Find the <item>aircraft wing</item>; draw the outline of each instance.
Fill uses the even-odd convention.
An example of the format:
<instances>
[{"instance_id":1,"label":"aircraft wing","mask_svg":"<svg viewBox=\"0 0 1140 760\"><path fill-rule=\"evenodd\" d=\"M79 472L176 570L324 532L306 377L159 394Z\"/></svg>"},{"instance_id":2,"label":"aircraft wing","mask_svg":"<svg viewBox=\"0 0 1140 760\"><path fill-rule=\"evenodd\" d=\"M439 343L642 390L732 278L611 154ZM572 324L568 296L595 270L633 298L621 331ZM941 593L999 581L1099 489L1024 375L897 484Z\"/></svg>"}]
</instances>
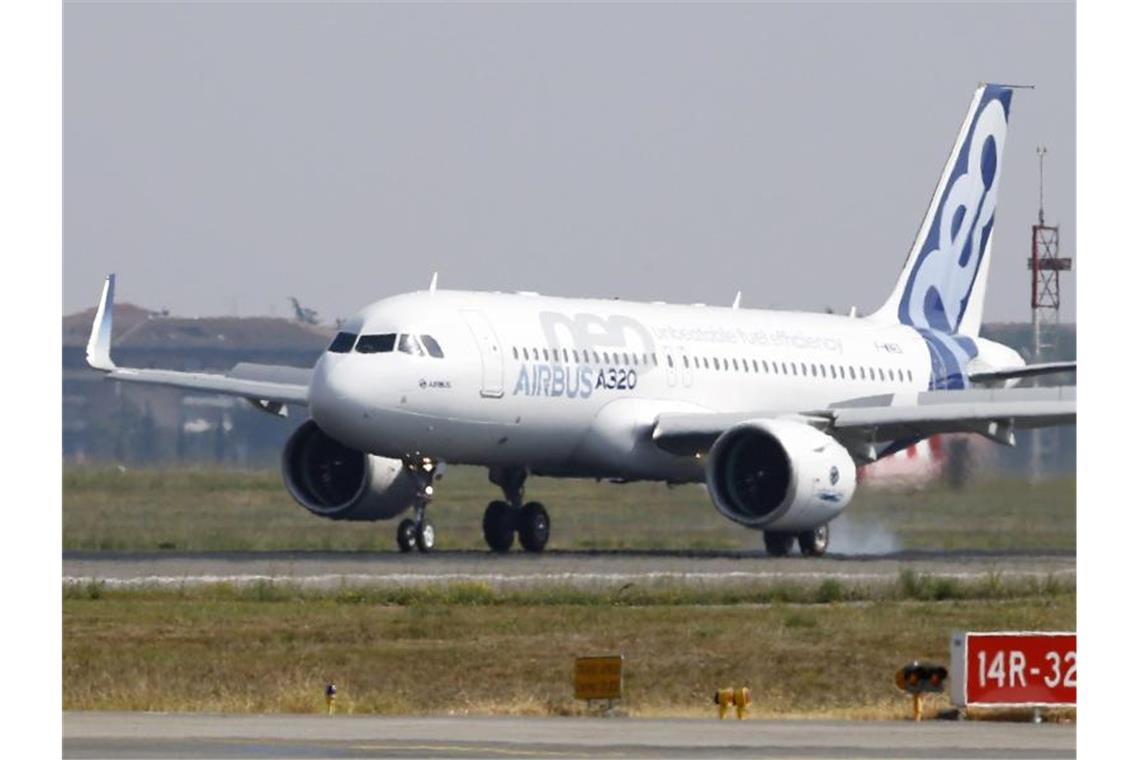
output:
<instances>
[{"instance_id":1,"label":"aircraft wing","mask_svg":"<svg viewBox=\"0 0 1140 760\"><path fill-rule=\"evenodd\" d=\"M793 417L831 435L841 442L858 462L874 461L886 445L896 441L922 438L939 433L975 432L1007 445L1013 445L1013 430L1076 423L1076 392L1075 385L1049 388L963 390L898 393L859 398L823 409L788 415L761 411L724 413L665 413L658 416L652 435L657 446L673 453L690 455L707 451L719 435L732 426L752 419L778 417Z\"/></svg>"},{"instance_id":2,"label":"aircraft wing","mask_svg":"<svg viewBox=\"0 0 1140 760\"><path fill-rule=\"evenodd\" d=\"M159 385L242 397L266 411L282 415L286 404L307 405L311 370L294 367L240 363L224 374L154 369L120 368L110 358L114 300L115 274L107 277L86 350L88 366L105 373L107 377L119 381Z\"/></svg>"}]
</instances>

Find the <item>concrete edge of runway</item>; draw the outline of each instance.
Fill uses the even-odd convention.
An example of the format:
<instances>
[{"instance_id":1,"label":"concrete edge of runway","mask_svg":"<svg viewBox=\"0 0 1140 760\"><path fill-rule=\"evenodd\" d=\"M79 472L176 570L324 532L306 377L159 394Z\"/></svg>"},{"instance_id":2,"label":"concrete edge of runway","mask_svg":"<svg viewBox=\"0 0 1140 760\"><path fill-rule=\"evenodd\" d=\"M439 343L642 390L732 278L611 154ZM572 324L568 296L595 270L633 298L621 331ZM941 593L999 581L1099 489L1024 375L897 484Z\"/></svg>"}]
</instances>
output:
<instances>
[{"instance_id":1,"label":"concrete edge of runway","mask_svg":"<svg viewBox=\"0 0 1140 760\"><path fill-rule=\"evenodd\" d=\"M342 756L364 755L535 756L597 756L619 750L625 756L750 754L766 756L845 757L898 756L900 749L909 756L982 757L1069 757L1075 753L1076 732L1073 725L958 721L903 721L771 720L720 721L709 719L521 717L415 717L287 715L249 715L79 712L63 714L64 755L75 756L111 749L134 756L160 756L168 752L198 756L245 754L252 756L303 755L325 752Z\"/></svg>"}]
</instances>

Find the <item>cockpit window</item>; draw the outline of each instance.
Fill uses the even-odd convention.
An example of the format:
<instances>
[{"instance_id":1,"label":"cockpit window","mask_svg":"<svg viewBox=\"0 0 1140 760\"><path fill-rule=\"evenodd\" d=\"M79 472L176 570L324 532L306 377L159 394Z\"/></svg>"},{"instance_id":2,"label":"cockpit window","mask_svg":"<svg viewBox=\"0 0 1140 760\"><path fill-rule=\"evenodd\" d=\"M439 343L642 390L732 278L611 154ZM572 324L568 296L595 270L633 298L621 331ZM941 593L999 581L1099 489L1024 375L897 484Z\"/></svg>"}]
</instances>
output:
<instances>
[{"instance_id":1,"label":"cockpit window","mask_svg":"<svg viewBox=\"0 0 1140 760\"><path fill-rule=\"evenodd\" d=\"M362 335L355 346L357 352L369 354L376 353L391 352L394 347L396 339L396 334L374 334L374 335Z\"/></svg>"},{"instance_id":2,"label":"cockpit window","mask_svg":"<svg viewBox=\"0 0 1140 760\"><path fill-rule=\"evenodd\" d=\"M423 356L423 350L414 335L406 334L400 334L397 349L402 352L409 354Z\"/></svg>"},{"instance_id":3,"label":"cockpit window","mask_svg":"<svg viewBox=\"0 0 1140 760\"><path fill-rule=\"evenodd\" d=\"M327 351L338 353L347 353L351 351L357 338L356 334L344 332L339 332L334 338Z\"/></svg>"},{"instance_id":4,"label":"cockpit window","mask_svg":"<svg viewBox=\"0 0 1140 760\"><path fill-rule=\"evenodd\" d=\"M421 335L420 338L421 342L431 357L438 358L443 358L444 354L438 342L431 335Z\"/></svg>"}]
</instances>

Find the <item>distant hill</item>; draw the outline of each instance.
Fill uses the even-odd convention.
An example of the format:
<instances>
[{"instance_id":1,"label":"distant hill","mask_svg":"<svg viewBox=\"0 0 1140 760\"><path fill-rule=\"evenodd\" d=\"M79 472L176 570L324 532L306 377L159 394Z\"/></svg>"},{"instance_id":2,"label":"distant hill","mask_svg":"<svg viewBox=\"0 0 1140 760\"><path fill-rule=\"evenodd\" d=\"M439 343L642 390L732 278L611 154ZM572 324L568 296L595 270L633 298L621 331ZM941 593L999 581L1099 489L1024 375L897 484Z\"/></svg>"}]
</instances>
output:
<instances>
[{"instance_id":1,"label":"distant hill","mask_svg":"<svg viewBox=\"0 0 1140 760\"><path fill-rule=\"evenodd\" d=\"M189 318L169 316L127 303L115 305L113 343L117 349L159 349L166 351L181 349L225 348L229 350L249 349L278 351L282 350L321 351L327 346L334 332L332 328L279 318L263 317L219 317ZM63 347L85 347L96 309L92 308L63 318Z\"/></svg>"}]
</instances>

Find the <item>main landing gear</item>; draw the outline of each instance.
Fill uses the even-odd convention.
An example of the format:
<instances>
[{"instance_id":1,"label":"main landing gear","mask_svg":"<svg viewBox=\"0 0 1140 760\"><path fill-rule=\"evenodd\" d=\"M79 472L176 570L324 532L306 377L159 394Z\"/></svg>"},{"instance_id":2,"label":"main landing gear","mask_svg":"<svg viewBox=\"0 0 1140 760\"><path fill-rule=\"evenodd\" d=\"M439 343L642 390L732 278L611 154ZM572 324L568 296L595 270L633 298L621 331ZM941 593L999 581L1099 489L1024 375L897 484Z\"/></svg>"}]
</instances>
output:
<instances>
[{"instance_id":1,"label":"main landing gear","mask_svg":"<svg viewBox=\"0 0 1140 760\"><path fill-rule=\"evenodd\" d=\"M414 548L425 553L434 549L436 536L434 524L426 515L426 509L432 498L434 489L432 484L440 472L440 467L435 461L425 456L407 460L405 465L417 480L417 490L413 504L413 517L402 520L397 527L397 544L401 553L408 553Z\"/></svg>"},{"instance_id":2,"label":"main landing gear","mask_svg":"<svg viewBox=\"0 0 1140 760\"><path fill-rule=\"evenodd\" d=\"M511 549L516 533L523 549L530 552L542 552L549 538L550 530L550 518L543 505L538 502L523 503L524 485L527 473L524 469L502 468L491 468L489 475L491 481L502 488L506 500L491 501L484 512L483 529L485 541L491 550L500 553L505 553Z\"/></svg>"},{"instance_id":3,"label":"main landing gear","mask_svg":"<svg viewBox=\"0 0 1140 760\"><path fill-rule=\"evenodd\" d=\"M791 532L768 531L764 532L764 541L766 550L769 556L778 557L786 557L791 551L794 544L798 541L801 553L805 556L812 557L822 556L826 553L829 543L829 526L825 524L813 529L797 533Z\"/></svg>"}]
</instances>

